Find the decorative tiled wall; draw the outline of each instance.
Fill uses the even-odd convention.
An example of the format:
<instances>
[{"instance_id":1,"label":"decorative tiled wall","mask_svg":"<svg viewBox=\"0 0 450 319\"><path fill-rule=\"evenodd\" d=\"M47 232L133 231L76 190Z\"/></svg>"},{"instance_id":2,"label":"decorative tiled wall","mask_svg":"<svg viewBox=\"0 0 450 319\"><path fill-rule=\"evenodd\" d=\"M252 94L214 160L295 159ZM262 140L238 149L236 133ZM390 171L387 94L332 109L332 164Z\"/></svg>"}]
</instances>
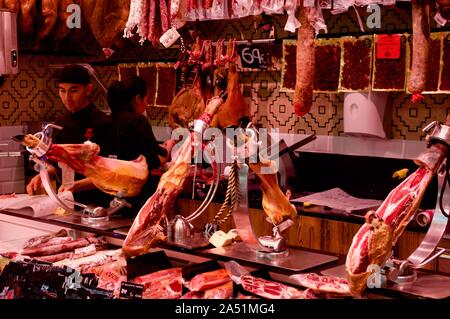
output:
<instances>
[{"instance_id":1,"label":"decorative tiled wall","mask_svg":"<svg viewBox=\"0 0 450 319\"><path fill-rule=\"evenodd\" d=\"M23 125L35 121L52 120L64 110L57 94L52 65L77 62L92 63L100 78L106 86L117 78L117 63L130 61L167 60L175 61L177 54L176 50L157 50L146 47L126 47L120 51L109 61L105 61L100 52L96 56L28 55L20 55L20 74L7 76L5 83L0 87L0 125ZM338 136L343 135L343 94L315 94L313 107L310 113L301 118L293 114L293 93L280 92L281 76L280 71L267 71L246 70L241 72L241 78L243 93L251 108L253 121L267 127L278 127L282 133L311 134ZM397 139L418 140L424 137L421 131L423 125L434 120L443 121L450 108L450 95L427 95L424 101L412 105L409 96L402 92L391 92L392 126L392 138ZM254 29L252 17L244 19L225 21L215 21L196 23L195 27L203 38L214 40L222 38L254 39L268 37L268 32ZM410 11L404 8L382 9L382 30L389 32L406 32L411 28ZM324 13L330 37L339 36L343 33L360 33L355 11L335 16ZM152 108L148 112L153 126L167 126L167 108ZM296 37L283 30L286 18L282 16L275 16L268 19L274 22L276 38ZM105 94L97 87L93 96L99 108L107 108ZM359 11L364 22L368 14L363 7ZM85 44L92 50L93 44Z\"/></svg>"}]
</instances>

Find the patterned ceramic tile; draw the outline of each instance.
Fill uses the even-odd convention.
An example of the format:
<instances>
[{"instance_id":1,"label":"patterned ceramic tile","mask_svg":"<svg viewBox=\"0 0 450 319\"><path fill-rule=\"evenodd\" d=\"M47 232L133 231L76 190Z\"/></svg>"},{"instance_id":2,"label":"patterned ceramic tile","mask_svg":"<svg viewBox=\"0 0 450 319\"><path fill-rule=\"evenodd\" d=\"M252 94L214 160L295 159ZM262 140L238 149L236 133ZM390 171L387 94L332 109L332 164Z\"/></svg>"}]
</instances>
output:
<instances>
[{"instance_id":1,"label":"patterned ceramic tile","mask_svg":"<svg viewBox=\"0 0 450 319\"><path fill-rule=\"evenodd\" d=\"M107 61L89 33L83 30L84 33L74 32L64 42L69 46L48 46L48 52L59 52L60 55L29 54L29 46L23 44L20 59L20 74L7 76L6 81L0 88L0 125L19 125L31 122L52 120L64 110L58 95L51 65L78 62L91 63L103 83L107 87L118 78L117 63L136 63L142 61L177 61L178 50L156 50L148 44L140 47L134 39L126 41L124 47L117 52ZM250 71L246 70L241 73L241 86L245 99L250 106L252 121L262 126L279 128L281 133L332 135L336 136L343 135L343 94L314 94L314 103L310 113L301 118L293 113L293 93L280 92L281 76L280 71ZM436 95L427 95L423 102L416 104L410 103L410 96L402 92L391 93L392 109L392 134L394 139L420 140L424 138L421 129L423 125L434 120L443 121L450 108L450 96L442 94ZM191 24L190 30L196 29L204 38L215 40L222 38L252 39L267 38L270 32L254 28L254 17L248 18L223 21L214 21ZM361 31L355 11L351 9L347 14L332 15L328 12L324 13L330 37L338 36L342 33ZM382 8L381 30L402 32L411 28L410 12L402 8L390 9ZM295 34L284 31L285 15L266 17L264 23L274 24L276 38L296 38ZM167 126L167 108L150 107L147 111L152 126ZM99 108L106 109L107 104L104 92L97 86L92 95ZM364 24L370 13L360 7L358 11ZM190 37L185 27L181 32L187 42ZM365 24L366 32L370 31ZM432 27L437 26L432 21Z\"/></svg>"}]
</instances>

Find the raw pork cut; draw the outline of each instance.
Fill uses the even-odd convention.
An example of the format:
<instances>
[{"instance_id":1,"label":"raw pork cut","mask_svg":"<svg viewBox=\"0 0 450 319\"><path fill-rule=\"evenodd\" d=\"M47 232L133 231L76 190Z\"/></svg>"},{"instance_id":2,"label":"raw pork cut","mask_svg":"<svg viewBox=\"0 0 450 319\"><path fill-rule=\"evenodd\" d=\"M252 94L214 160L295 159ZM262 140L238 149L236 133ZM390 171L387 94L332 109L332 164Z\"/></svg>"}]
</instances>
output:
<instances>
[{"instance_id":1,"label":"raw pork cut","mask_svg":"<svg viewBox=\"0 0 450 319\"><path fill-rule=\"evenodd\" d=\"M191 291L202 291L219 286L231 280L226 270L224 269L220 269L218 270L212 271L200 274L199 274L194 277L189 281L183 281L183 285Z\"/></svg>"}]
</instances>

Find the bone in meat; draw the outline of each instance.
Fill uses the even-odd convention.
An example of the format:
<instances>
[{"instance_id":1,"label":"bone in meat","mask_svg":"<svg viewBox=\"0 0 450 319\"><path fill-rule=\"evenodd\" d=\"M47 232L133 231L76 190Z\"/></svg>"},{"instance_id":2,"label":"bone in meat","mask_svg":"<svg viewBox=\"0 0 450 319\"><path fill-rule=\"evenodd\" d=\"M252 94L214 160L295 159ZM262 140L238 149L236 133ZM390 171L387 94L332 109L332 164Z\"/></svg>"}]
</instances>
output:
<instances>
[{"instance_id":1,"label":"bone in meat","mask_svg":"<svg viewBox=\"0 0 450 319\"><path fill-rule=\"evenodd\" d=\"M346 265L350 290L357 295L361 294L367 286L367 281L371 273L367 266L374 265L382 266L389 257L392 247L394 246L408 224L412 220L428 186L447 153L447 147L442 144L434 144L417 158L416 163L423 166L419 168L391 192L376 212L369 212L366 216L366 222L360 229L354 237L347 256ZM450 125L450 117L448 117L445 125Z\"/></svg>"},{"instance_id":2,"label":"bone in meat","mask_svg":"<svg viewBox=\"0 0 450 319\"><path fill-rule=\"evenodd\" d=\"M140 210L126 238L122 248L124 254L133 256L145 253L157 242L165 238L160 223L172 206L177 196L181 191L186 180L189 175L192 152L192 137L189 135L183 142L173 163L170 167L161 177L155 193L151 196ZM205 110L211 117L215 114L219 105L215 99L211 99L211 101Z\"/></svg>"},{"instance_id":3,"label":"bone in meat","mask_svg":"<svg viewBox=\"0 0 450 319\"><path fill-rule=\"evenodd\" d=\"M137 195L146 181L148 176L148 169L145 157L141 155L135 160L131 161L126 161L102 157L98 155L100 148L97 144L89 142L82 144L52 144L46 155L48 159L66 164L77 172L82 174L90 179L94 185L104 192L112 195L116 195L120 192L122 196L131 197ZM37 146L39 140L31 134L27 134L20 143L32 148Z\"/></svg>"},{"instance_id":4,"label":"bone in meat","mask_svg":"<svg viewBox=\"0 0 450 319\"><path fill-rule=\"evenodd\" d=\"M262 168L268 168L275 163L268 161L264 163L260 162L255 164L250 163L249 168L257 174L261 181L261 185L263 196L262 204L264 211L268 216L273 224L277 225L287 219L293 219L297 214L296 208L290 203L288 198L283 193L279 187L277 173L263 174Z\"/></svg>"},{"instance_id":5,"label":"bone in meat","mask_svg":"<svg viewBox=\"0 0 450 319\"><path fill-rule=\"evenodd\" d=\"M413 46L411 72L408 81L408 91L413 94L412 99L413 103L424 98L420 95L424 89L426 85L430 59L430 48L431 44L430 31L430 1L424 0L412 0L412 7L413 31Z\"/></svg>"},{"instance_id":6,"label":"bone in meat","mask_svg":"<svg viewBox=\"0 0 450 319\"><path fill-rule=\"evenodd\" d=\"M346 279L337 277L329 276L323 276L313 273L303 274L291 275L290 277L304 287L313 290L314 292L330 294L345 295L351 295L349 288L348 283Z\"/></svg>"},{"instance_id":7,"label":"bone in meat","mask_svg":"<svg viewBox=\"0 0 450 319\"><path fill-rule=\"evenodd\" d=\"M171 128L188 127L189 123L193 120L197 118L204 112L205 108L204 95L202 89L201 79L199 75L193 84L192 88L184 88L177 93L168 109L168 123Z\"/></svg>"},{"instance_id":8,"label":"bone in meat","mask_svg":"<svg viewBox=\"0 0 450 319\"><path fill-rule=\"evenodd\" d=\"M81 4L86 21L91 29L93 35L102 48L108 48L121 38L129 15L130 7L130 0L81 0Z\"/></svg>"},{"instance_id":9,"label":"bone in meat","mask_svg":"<svg viewBox=\"0 0 450 319\"><path fill-rule=\"evenodd\" d=\"M239 80L239 74L237 71L236 65L234 63L230 63L227 80L227 87L226 91L228 96L226 101L220 108L217 113L214 117L211 123L211 127L225 128L229 126L238 126L241 118L250 116L250 112L248 104L245 101L240 89Z\"/></svg>"}]
</instances>

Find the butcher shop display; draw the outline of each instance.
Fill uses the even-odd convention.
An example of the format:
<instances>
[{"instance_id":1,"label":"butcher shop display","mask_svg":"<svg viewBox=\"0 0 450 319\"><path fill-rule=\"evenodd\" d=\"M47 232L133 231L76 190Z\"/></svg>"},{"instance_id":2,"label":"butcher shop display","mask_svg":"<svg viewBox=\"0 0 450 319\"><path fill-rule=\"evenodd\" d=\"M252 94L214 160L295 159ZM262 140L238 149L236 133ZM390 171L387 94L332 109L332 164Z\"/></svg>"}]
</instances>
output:
<instances>
[{"instance_id":1,"label":"butcher shop display","mask_svg":"<svg viewBox=\"0 0 450 319\"><path fill-rule=\"evenodd\" d=\"M127 255L133 256L145 253L159 241L165 239L164 230L160 224L172 206L177 196L182 190L190 171L190 165L192 154L192 140L196 136L187 136L177 151L177 156L173 161L169 169L161 176L156 192L151 196L140 210L126 238L122 248L123 252ZM223 98L217 97L212 99L205 109L205 119L209 118L209 122L223 102Z\"/></svg>"},{"instance_id":2,"label":"butcher shop display","mask_svg":"<svg viewBox=\"0 0 450 319\"><path fill-rule=\"evenodd\" d=\"M391 251L404 231L407 226L414 216L429 184L447 155L448 149L444 144L436 143L417 157L414 162L420 167L394 189L389 194L381 206L375 211L368 212L365 217L365 223L356 234L353 239L351 246L347 255L346 266L350 290L357 295L362 293L368 287L368 279L374 270L373 265L383 266L391 255ZM447 117L446 125L450 125L450 117Z\"/></svg>"},{"instance_id":3,"label":"butcher shop display","mask_svg":"<svg viewBox=\"0 0 450 319\"><path fill-rule=\"evenodd\" d=\"M130 197L138 194L148 178L148 169L145 157L141 154L136 160L130 161L125 161L98 156L100 148L97 144L89 142L82 144L52 144L46 155L50 160L67 164L71 168L89 178L94 185L106 193L113 195L121 194L121 196ZM33 148L37 146L41 141L33 135L29 134L23 137L22 144L28 147Z\"/></svg>"},{"instance_id":4,"label":"butcher shop display","mask_svg":"<svg viewBox=\"0 0 450 319\"><path fill-rule=\"evenodd\" d=\"M174 313L202 317L186 299L203 299L196 310L206 311L252 314L291 303L274 300L335 299L336 304L359 299L401 298L450 299L450 277L448 267L450 192L450 114L440 123L449 106L450 80L450 0L0 0L0 204L0 250L0 299L123 299L168 300L177 307ZM104 94L109 83L118 80L124 83L137 76L147 83L145 118L158 143L171 153L159 156L161 165L150 170L145 156L137 154L132 161L100 156L100 145L91 142L92 128L86 129L84 144L53 144L53 129L68 129L54 125L66 111L75 118L86 116L77 106L80 93L90 105L111 116ZM69 63L91 66L92 85L76 81L66 93L55 84L53 71ZM324 189L339 189L358 194L358 198L326 198L326 202L310 202L304 197L320 197ZM376 139L366 134L377 123L394 140ZM361 99L372 92L383 92L387 105ZM109 198L109 207L82 204L101 200L99 191ZM110 144L123 155L123 141L110 136ZM121 209L133 198L140 202L136 210ZM210 299L221 299L221 308L212 309ZM72 109L60 103L64 93ZM231 299L259 299L232 304ZM40 188L41 195L22 194ZM301 305L294 316L306 316ZM149 306L150 315L164 311ZM128 113L131 120L141 115ZM381 307L378 314L389 314ZM140 109L139 99L133 105Z\"/></svg>"}]
</instances>

